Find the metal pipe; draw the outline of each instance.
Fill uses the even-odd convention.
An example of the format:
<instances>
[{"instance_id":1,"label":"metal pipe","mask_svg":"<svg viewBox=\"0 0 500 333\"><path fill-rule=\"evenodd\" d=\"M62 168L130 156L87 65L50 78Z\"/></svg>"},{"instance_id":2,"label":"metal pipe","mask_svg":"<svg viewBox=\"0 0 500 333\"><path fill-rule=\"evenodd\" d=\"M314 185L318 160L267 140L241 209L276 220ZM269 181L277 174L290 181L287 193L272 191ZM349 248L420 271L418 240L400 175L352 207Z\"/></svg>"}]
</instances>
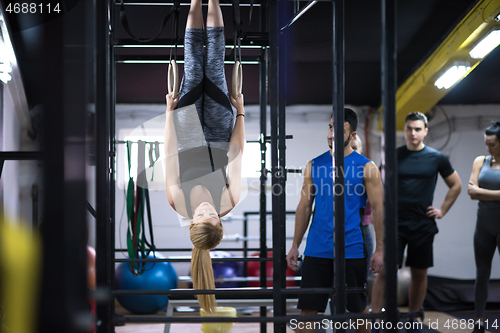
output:
<instances>
[{"instance_id":1,"label":"metal pipe","mask_svg":"<svg viewBox=\"0 0 500 333\"><path fill-rule=\"evenodd\" d=\"M191 252L193 248L157 248L156 247L155 252ZM218 252L219 251L226 251L241 252L245 251L244 249L236 248L223 248L217 247ZM118 248L113 251L117 252L125 252L129 251L125 248ZM259 248L247 248L246 251L259 251Z\"/></svg>"},{"instance_id":2,"label":"metal pipe","mask_svg":"<svg viewBox=\"0 0 500 333\"><path fill-rule=\"evenodd\" d=\"M168 258L147 258L141 259L137 258L133 259L125 258L116 258L114 262L173 262L190 262L192 257L188 256L187 257L181 258L177 257L177 258L172 257ZM212 262L244 262L242 261L249 262L263 262L272 261L272 258L267 258L251 257L247 258L239 257L241 258L233 257L229 257L227 258L212 258Z\"/></svg>"},{"instance_id":3,"label":"metal pipe","mask_svg":"<svg viewBox=\"0 0 500 333\"><path fill-rule=\"evenodd\" d=\"M267 147L265 138L267 134L267 97L268 59L267 57L268 53L267 48L263 48L261 52L260 63L260 67L259 80L260 78L259 91L260 119L260 142L261 161L260 188L259 208L260 234L260 257L267 257L267 214L267 192L266 187L267 183L266 154ZM268 11L267 0L263 0L260 12L260 32L263 34L268 31ZM267 289L267 281L265 277L267 276L267 263L260 262L260 286ZM261 306L260 311L260 317L267 317L267 308ZM267 323L261 323L260 328L260 333L267 333Z\"/></svg>"},{"instance_id":4,"label":"metal pipe","mask_svg":"<svg viewBox=\"0 0 500 333\"><path fill-rule=\"evenodd\" d=\"M39 188L38 184L33 184L32 187L31 191L32 203L32 225L34 231L38 228L39 216L38 218L39 206Z\"/></svg>"},{"instance_id":5,"label":"metal pipe","mask_svg":"<svg viewBox=\"0 0 500 333\"><path fill-rule=\"evenodd\" d=\"M246 323L261 322L286 323L296 319L297 322L308 321L320 321L325 320L342 321L346 321L350 319L361 319L384 318L383 315L348 313L341 315L328 315L306 316L292 316L256 317L238 317L234 318L224 317L169 317L127 316L115 317L115 323L191 323L216 322L231 322ZM414 313L409 313L404 317L419 316L419 311Z\"/></svg>"},{"instance_id":6,"label":"metal pipe","mask_svg":"<svg viewBox=\"0 0 500 333\"><path fill-rule=\"evenodd\" d=\"M121 55L120 59L115 61L116 64L167 64L171 61L167 59L164 60L158 59L131 59L123 60L126 58L122 56ZM257 60L243 60L240 64L247 65L259 65L259 61ZM224 61L224 64L229 65L233 65L235 61ZM184 64L184 60L177 60L178 65L179 64ZM140 57L143 58L145 57Z\"/></svg>"},{"instance_id":7,"label":"metal pipe","mask_svg":"<svg viewBox=\"0 0 500 333\"><path fill-rule=\"evenodd\" d=\"M110 149L111 97L111 87L113 79L111 69L111 40L113 31L109 31L109 23L113 21L114 10L108 11L110 5L109 1L95 1L95 46L96 53L101 55L95 58L95 72L96 136L96 230L96 274L97 288L105 294L109 295L114 285L114 241L114 227L111 223L111 210L112 204L110 180ZM114 314L114 303L110 296L107 302L101 302L97 304L97 320L99 324L96 327L97 333L114 332L113 318ZM110 22L108 20L108 13L110 17Z\"/></svg>"},{"instance_id":8,"label":"metal pipe","mask_svg":"<svg viewBox=\"0 0 500 333\"><path fill-rule=\"evenodd\" d=\"M116 144L114 143L116 136L116 73L115 50L112 46L115 39L115 33L116 29L112 28L109 32L108 46L109 58L109 72L108 76L109 84L108 102L109 108L108 126L109 130L109 136L108 140L109 152L109 192L110 199L109 206L109 229L110 231L108 245L108 251L110 259L108 259L108 276L109 286L115 287L115 264L112 258L114 258L114 250L116 246L115 232L116 210L116 183L115 179L116 171ZM110 312L109 316L113 315L115 311L115 303L111 301L110 308ZM115 22L115 11L110 10L110 18L111 22Z\"/></svg>"},{"instance_id":9,"label":"metal pipe","mask_svg":"<svg viewBox=\"0 0 500 333\"><path fill-rule=\"evenodd\" d=\"M281 1L269 1L270 32L270 66L269 71L271 118L271 163L272 187L273 245L273 286L274 290L273 295L274 315L279 316L286 314L286 306L281 289L286 284L285 277L286 266L285 257L285 214L286 210L285 201L285 122L286 66L286 38L280 30L287 15L289 2ZM274 333L285 333L287 326L283 323L274 323Z\"/></svg>"},{"instance_id":10,"label":"metal pipe","mask_svg":"<svg viewBox=\"0 0 500 333\"><path fill-rule=\"evenodd\" d=\"M309 3L298 12L294 15L294 17L290 20L288 24L281 28L281 30L284 30L288 28L294 23L304 14L318 2L316 1L310 1Z\"/></svg>"},{"instance_id":11,"label":"metal pipe","mask_svg":"<svg viewBox=\"0 0 500 333\"><path fill-rule=\"evenodd\" d=\"M127 6L172 6L175 4L171 2L151 2L147 3L133 2L123 3ZM230 3L220 3L220 7L230 7L233 5ZM238 6L243 7L249 7L253 4L247 3L242 3ZM180 6L190 6L190 2L185 2L187 3L180 3ZM257 3L254 3L253 6L256 7L260 7L261 5ZM122 5L116 0L115 0L115 5ZM202 3L202 6L208 6L208 3Z\"/></svg>"},{"instance_id":12,"label":"metal pipe","mask_svg":"<svg viewBox=\"0 0 500 333\"><path fill-rule=\"evenodd\" d=\"M243 234L245 239L243 241L243 258L247 259L248 255L248 218L245 214L244 216L243 221ZM248 269L247 265L243 265L243 276L247 277L248 275Z\"/></svg>"},{"instance_id":13,"label":"metal pipe","mask_svg":"<svg viewBox=\"0 0 500 333\"><path fill-rule=\"evenodd\" d=\"M344 314L346 307L346 288L345 265L345 230L344 223L345 219L344 204L344 196L335 194L335 188L344 188L344 83L344 54L345 50L344 41L344 0L335 0L333 4L333 103L334 107L333 111L334 119L334 159L333 164L335 177L334 186L332 190L334 198L334 285L336 291L334 299L334 311L335 315ZM341 327L335 332L345 332L345 329Z\"/></svg>"},{"instance_id":14,"label":"metal pipe","mask_svg":"<svg viewBox=\"0 0 500 333\"><path fill-rule=\"evenodd\" d=\"M384 215L385 219L384 232L384 240L385 294L386 312L387 320L393 324L393 329L388 331L396 331L395 327L398 320L397 295L397 262L396 258L397 248L397 206L398 202L397 189L396 131L396 92L397 88L396 65L397 54L396 23L396 0L382 0L382 31L381 68L382 76L381 80L383 113L384 149L382 176L384 187Z\"/></svg>"},{"instance_id":15,"label":"metal pipe","mask_svg":"<svg viewBox=\"0 0 500 333\"><path fill-rule=\"evenodd\" d=\"M220 288L218 289L195 290L193 289L149 290L142 290L138 289L130 290L115 290L111 293L114 295L181 295L186 296L199 295L212 294L221 296L222 295L238 298L243 298L248 295L252 299L258 296L266 295L268 296L272 296L275 290L259 288ZM285 295L312 294L322 294L335 292L335 288L286 288L281 290L280 291L285 299ZM359 288L351 288L350 292L355 293L364 292L363 288L357 287Z\"/></svg>"},{"instance_id":16,"label":"metal pipe","mask_svg":"<svg viewBox=\"0 0 500 333\"><path fill-rule=\"evenodd\" d=\"M40 57L32 60L30 68L39 74L39 85L43 115L43 149L45 157L43 169L44 177L44 221L41 229L42 241L41 251L43 266L40 303L35 302L39 311L37 315L39 321L37 327L37 332L51 332L55 331L81 333L87 332L88 328L78 319L88 315L86 269L86 214L85 210L86 190L85 168L86 158L85 121L86 109L90 102L92 84L88 66L92 63L92 52L87 52L86 43L92 23L92 2L82 2L49 25L43 25L32 28L39 38L39 45L52 45L48 47L40 47ZM70 45L74 48L75 52L65 52Z\"/></svg>"},{"instance_id":17,"label":"metal pipe","mask_svg":"<svg viewBox=\"0 0 500 333\"><path fill-rule=\"evenodd\" d=\"M184 46L182 45L177 45L177 46L169 44L127 44L119 45L121 44L117 44L112 47L117 48L176 48L174 47L180 48L184 48ZM258 49L267 48L267 46L257 45L241 45L240 48L243 49ZM225 48L228 49L234 49L234 45L226 45ZM228 41L226 40L226 42L230 42Z\"/></svg>"},{"instance_id":18,"label":"metal pipe","mask_svg":"<svg viewBox=\"0 0 500 333\"><path fill-rule=\"evenodd\" d=\"M43 159L43 153L41 152L18 151L2 151L4 152L0 152L0 176L2 175L4 163L7 160L39 160Z\"/></svg>"}]
</instances>

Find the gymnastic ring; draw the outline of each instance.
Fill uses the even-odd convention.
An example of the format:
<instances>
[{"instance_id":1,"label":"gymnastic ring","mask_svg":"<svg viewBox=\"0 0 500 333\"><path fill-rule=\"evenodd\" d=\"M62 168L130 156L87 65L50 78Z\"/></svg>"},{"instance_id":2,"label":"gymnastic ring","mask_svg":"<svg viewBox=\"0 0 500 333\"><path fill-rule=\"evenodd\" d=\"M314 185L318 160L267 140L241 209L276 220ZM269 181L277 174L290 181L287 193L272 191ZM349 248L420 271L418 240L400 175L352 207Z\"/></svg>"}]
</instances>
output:
<instances>
[{"instance_id":1,"label":"gymnastic ring","mask_svg":"<svg viewBox=\"0 0 500 333\"><path fill-rule=\"evenodd\" d=\"M173 98L177 97L179 90L178 68L177 64L175 60L171 60L169 64L168 71L168 80L167 84L168 88L168 94L173 93Z\"/></svg>"},{"instance_id":2,"label":"gymnastic ring","mask_svg":"<svg viewBox=\"0 0 500 333\"><path fill-rule=\"evenodd\" d=\"M243 77L242 70L242 66L240 62L241 61L236 61L233 67L232 78L232 97L237 100L238 95L241 94L242 90L242 75Z\"/></svg>"}]
</instances>

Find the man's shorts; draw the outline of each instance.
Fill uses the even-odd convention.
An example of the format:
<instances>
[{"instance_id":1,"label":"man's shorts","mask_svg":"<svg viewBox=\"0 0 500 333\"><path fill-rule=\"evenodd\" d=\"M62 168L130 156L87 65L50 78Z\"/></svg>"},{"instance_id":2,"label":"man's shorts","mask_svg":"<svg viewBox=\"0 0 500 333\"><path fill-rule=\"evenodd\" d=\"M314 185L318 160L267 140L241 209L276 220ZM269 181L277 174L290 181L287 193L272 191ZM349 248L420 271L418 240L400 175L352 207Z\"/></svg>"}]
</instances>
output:
<instances>
[{"instance_id":1,"label":"man's shorts","mask_svg":"<svg viewBox=\"0 0 500 333\"><path fill-rule=\"evenodd\" d=\"M409 267L421 269L425 269L433 266L433 242L435 234L425 233L418 233L408 234L398 233L398 263L399 267L402 267L405 247L408 246L407 257L405 265Z\"/></svg>"},{"instance_id":2,"label":"man's shorts","mask_svg":"<svg viewBox=\"0 0 500 333\"><path fill-rule=\"evenodd\" d=\"M333 267L334 259L305 256L302 266L302 275L301 288L329 288L333 287L334 277L334 271ZM359 259L346 259L346 283L348 287L364 287L367 280L367 267L365 258ZM316 310L319 312L324 312L331 294L312 294L299 294L298 308L302 310ZM346 307L349 312L358 313L363 311L366 307L367 303L367 299L365 293L347 293L347 300Z\"/></svg>"}]
</instances>

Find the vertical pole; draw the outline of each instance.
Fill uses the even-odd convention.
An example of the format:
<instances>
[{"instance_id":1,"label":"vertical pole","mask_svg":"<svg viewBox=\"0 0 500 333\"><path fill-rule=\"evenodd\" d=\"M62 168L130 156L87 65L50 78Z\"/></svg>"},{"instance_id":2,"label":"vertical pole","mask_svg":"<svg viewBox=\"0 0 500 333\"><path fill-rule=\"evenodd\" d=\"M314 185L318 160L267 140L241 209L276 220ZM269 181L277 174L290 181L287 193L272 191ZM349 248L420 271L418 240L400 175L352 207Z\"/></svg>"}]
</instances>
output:
<instances>
[{"instance_id":1,"label":"vertical pole","mask_svg":"<svg viewBox=\"0 0 500 333\"><path fill-rule=\"evenodd\" d=\"M394 329L385 331L396 331L395 327L398 320L397 297L397 268L396 256L397 218L397 171L396 148L396 91L397 87L396 76L396 61L397 57L396 38L396 0L382 0L382 52L381 56L382 62L382 80L381 84L382 88L383 123L384 135L384 157L382 173L383 181L385 185L384 193L385 239L384 250L385 260L384 264L385 270L385 293L387 321L393 324Z\"/></svg>"},{"instance_id":2,"label":"vertical pole","mask_svg":"<svg viewBox=\"0 0 500 333\"><path fill-rule=\"evenodd\" d=\"M243 219L243 235L244 239L243 244L243 258L248 258L248 239L247 241L248 233L248 217L249 219L247 212L244 212ZM248 277L248 267L245 260L243 267L243 275L244 277ZM250 283L246 282L246 287L248 287Z\"/></svg>"},{"instance_id":3,"label":"vertical pole","mask_svg":"<svg viewBox=\"0 0 500 333\"><path fill-rule=\"evenodd\" d=\"M90 90L86 67L91 61L87 54L88 32L92 26L89 22L93 16L91 3L80 2L70 11L49 23L33 30L41 29L40 57L33 61L40 74L39 88L42 92L43 120L43 150L45 154L44 167L44 221L41 227L43 254L42 291L38 332L68 332L83 333L88 331L88 320L87 302L88 296L86 276L87 267L86 248L86 179L85 118L90 99Z\"/></svg>"},{"instance_id":4,"label":"vertical pole","mask_svg":"<svg viewBox=\"0 0 500 333\"><path fill-rule=\"evenodd\" d=\"M108 17L108 13L113 14L114 8L109 11L111 4L107 1L94 0L95 8L95 72L96 130L96 210L97 214L96 221L96 275L97 289L101 295L107 295L106 301L97 302L97 322L96 329L98 333L113 332L114 328L112 321L114 313L114 303L110 295L111 289L114 284L114 241L114 230L111 217L111 207L114 202L111 197L110 174L111 163L110 148L111 108L110 104L111 96L111 82L110 35Z\"/></svg>"},{"instance_id":5,"label":"vertical pole","mask_svg":"<svg viewBox=\"0 0 500 333\"><path fill-rule=\"evenodd\" d=\"M115 29L111 28L109 32L108 46L109 58L108 65L109 69L108 76L108 99L107 104L109 108L108 125L109 133L108 137L109 145L109 157L108 161L109 173L108 178L109 198L108 202L109 208L109 225L108 246L108 253L109 258L107 262L107 268L108 286L115 287L115 250L116 246L115 241L115 217L116 209L115 205L116 201L116 182L115 178L116 172L116 117L115 113L116 107L116 75L115 50L112 46L115 40ZM115 19L114 1L108 0L110 4L110 11L109 18L110 22L116 22ZM108 311L109 322L113 319L115 311L115 304L112 298ZM114 324L112 326L114 330Z\"/></svg>"},{"instance_id":6,"label":"vertical pole","mask_svg":"<svg viewBox=\"0 0 500 333\"><path fill-rule=\"evenodd\" d=\"M260 115L260 140L261 162L260 189L260 206L259 210L260 230L260 258L267 257L267 192L266 188L267 182L267 173L266 160L267 142L266 138L267 134L267 73L268 69L267 62L267 50L264 48L261 53L260 64L260 80L259 93ZM268 31L267 23L268 19L268 11L267 0L262 0L260 10L260 29L262 33ZM260 284L262 288L267 288L267 262L260 262ZM267 323L260 323L260 333L267 333ZM267 309L264 307L260 307L260 317L267 317Z\"/></svg>"},{"instance_id":7,"label":"vertical pole","mask_svg":"<svg viewBox=\"0 0 500 333\"><path fill-rule=\"evenodd\" d=\"M285 286L286 279L285 274L286 267L285 254L285 220L286 216L285 199L285 120L286 41L281 32L288 4L284 1L270 1L269 6L270 30L270 67L269 75L271 116L272 188L273 246L273 294L274 316L281 316L286 315L286 302L280 289ZM286 332L286 324L275 322L273 332L282 333Z\"/></svg>"},{"instance_id":8,"label":"vertical pole","mask_svg":"<svg viewBox=\"0 0 500 333\"><path fill-rule=\"evenodd\" d=\"M334 0L333 4L333 99L334 111L334 170L335 178L333 190L334 198L334 284L335 291L334 296L334 314L345 314L346 300L345 254L345 233L344 220L345 216L344 207L344 173L341 171L344 170L344 61L344 0ZM336 332L345 332L345 329L336 329Z\"/></svg>"}]
</instances>

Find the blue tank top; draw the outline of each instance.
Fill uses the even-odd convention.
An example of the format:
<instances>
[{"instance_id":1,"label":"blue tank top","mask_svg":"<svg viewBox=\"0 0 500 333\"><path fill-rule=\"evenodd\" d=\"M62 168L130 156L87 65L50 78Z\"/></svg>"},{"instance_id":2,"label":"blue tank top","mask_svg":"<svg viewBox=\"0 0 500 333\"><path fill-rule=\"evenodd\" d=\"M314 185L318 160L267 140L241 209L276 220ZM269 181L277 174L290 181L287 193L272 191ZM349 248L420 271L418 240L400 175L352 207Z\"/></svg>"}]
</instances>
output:
<instances>
[{"instance_id":1,"label":"blue tank top","mask_svg":"<svg viewBox=\"0 0 500 333\"><path fill-rule=\"evenodd\" d=\"M315 211L307 238L306 248L304 254L308 256L327 258L334 258L333 221L334 214L333 209L333 199L332 157L329 151L328 151L312 160L311 167L311 175L315 189ZM353 152L344 158L344 180L345 184L344 189L335 189L336 194L345 193L345 257L349 259L364 258L364 251L362 233L360 227L360 208L365 207L367 197L364 185L363 178L364 167L370 160L356 152Z\"/></svg>"}]
</instances>

